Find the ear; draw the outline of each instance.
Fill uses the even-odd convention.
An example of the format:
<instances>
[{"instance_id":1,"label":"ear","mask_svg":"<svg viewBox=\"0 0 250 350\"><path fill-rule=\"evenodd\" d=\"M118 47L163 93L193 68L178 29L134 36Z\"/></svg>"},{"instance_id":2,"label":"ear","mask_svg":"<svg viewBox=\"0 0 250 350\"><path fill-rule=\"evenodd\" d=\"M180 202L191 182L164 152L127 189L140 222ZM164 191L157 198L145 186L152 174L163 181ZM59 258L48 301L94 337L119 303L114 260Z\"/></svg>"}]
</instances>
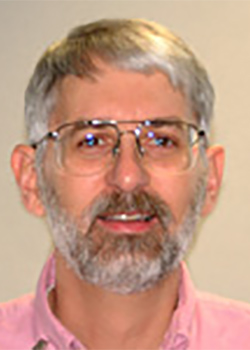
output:
<instances>
[{"instance_id":1,"label":"ear","mask_svg":"<svg viewBox=\"0 0 250 350\"><path fill-rule=\"evenodd\" d=\"M213 209L216 203L219 192L221 185L223 175L224 165L225 153L223 147L217 145L211 147L206 151L208 163L208 172L207 183L206 196L202 211L202 217L208 215Z\"/></svg>"},{"instance_id":2,"label":"ear","mask_svg":"<svg viewBox=\"0 0 250 350\"><path fill-rule=\"evenodd\" d=\"M12 153L11 161L11 165L15 176L16 181L20 189L21 194L23 203L28 211L38 216L44 216L45 211L40 198L39 193L37 182L37 176L34 164L35 150L29 146L23 145L17 145Z\"/></svg>"}]
</instances>

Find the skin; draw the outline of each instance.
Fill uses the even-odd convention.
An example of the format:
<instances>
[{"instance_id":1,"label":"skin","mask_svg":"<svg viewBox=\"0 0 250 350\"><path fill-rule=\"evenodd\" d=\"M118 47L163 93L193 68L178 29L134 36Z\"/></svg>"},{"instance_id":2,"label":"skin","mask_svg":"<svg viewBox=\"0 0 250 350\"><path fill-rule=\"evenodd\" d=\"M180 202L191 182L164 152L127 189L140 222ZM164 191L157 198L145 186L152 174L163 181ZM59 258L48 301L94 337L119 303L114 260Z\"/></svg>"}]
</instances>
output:
<instances>
[{"instance_id":1,"label":"skin","mask_svg":"<svg viewBox=\"0 0 250 350\"><path fill-rule=\"evenodd\" d=\"M136 294L122 296L88 284L80 279L67 267L63 257L56 250L56 288L49 298L50 305L54 313L67 328L84 344L90 349L158 349L171 320L178 298L179 268L150 290ZM119 70L102 64L103 73L95 83L68 75L59 86L59 97L51 118L50 131L63 123L80 119L84 116L91 118L107 117L117 120L142 120L152 117L164 117L179 116L184 120L195 122L194 118L188 115L187 103L180 91L173 89L165 75L159 72L149 75ZM45 176L55 188L61 205L72 217L78 217L102 191L111 192L117 189L129 192L141 189L149 193L156 193L170 206L174 218L171 229L173 233L185 216L199 176L204 169L203 161L198 161L194 168L180 175L172 176L163 171L154 172L143 165L134 149L134 140L132 135L126 135L122 140L120 156L113 165L101 173L87 177L73 177L51 165L52 153L49 147L46 155L44 167ZM34 150L24 145L18 145L12 154L12 167L22 194L23 203L30 212L38 216L47 215L39 195L36 172L34 168ZM224 152L221 146L213 146L207 150L208 164L207 192L202 214L207 216L214 207L221 183L223 168ZM132 129L131 125L123 125L122 129ZM116 234L120 234L118 228Z\"/></svg>"}]
</instances>

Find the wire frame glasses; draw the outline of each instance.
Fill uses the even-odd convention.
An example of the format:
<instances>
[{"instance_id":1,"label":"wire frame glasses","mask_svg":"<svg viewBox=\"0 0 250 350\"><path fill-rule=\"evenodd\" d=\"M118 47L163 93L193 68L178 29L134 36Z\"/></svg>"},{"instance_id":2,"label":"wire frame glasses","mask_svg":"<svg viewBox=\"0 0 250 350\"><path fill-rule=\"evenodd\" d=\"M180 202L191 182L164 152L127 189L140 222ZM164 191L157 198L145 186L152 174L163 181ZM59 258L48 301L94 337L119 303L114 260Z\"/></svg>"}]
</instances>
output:
<instances>
[{"instance_id":1,"label":"wire frame glasses","mask_svg":"<svg viewBox=\"0 0 250 350\"><path fill-rule=\"evenodd\" d=\"M47 140L55 141L54 148L55 162L60 168L69 173L76 176L88 176L102 171L119 157L121 140L125 134L133 134L135 138L135 146L143 164L151 169L155 169L160 168L174 174L178 174L186 171L194 165L199 153L199 141L206 136L204 130L199 130L197 126L179 119L159 118L159 119L139 121L89 120L81 120L61 125L54 131L47 133L41 140L31 146L36 148L42 143ZM123 124L136 124L134 129L124 130L120 130L119 126L117 126Z\"/></svg>"}]
</instances>

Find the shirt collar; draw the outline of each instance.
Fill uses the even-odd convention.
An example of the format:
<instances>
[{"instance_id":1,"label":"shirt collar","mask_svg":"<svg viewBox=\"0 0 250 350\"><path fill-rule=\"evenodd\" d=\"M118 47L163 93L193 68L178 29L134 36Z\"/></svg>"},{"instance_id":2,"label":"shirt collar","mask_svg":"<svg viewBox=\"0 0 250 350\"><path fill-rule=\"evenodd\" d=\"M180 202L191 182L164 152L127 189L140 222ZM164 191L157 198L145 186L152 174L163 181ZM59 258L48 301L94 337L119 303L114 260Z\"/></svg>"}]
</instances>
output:
<instances>
[{"instance_id":1,"label":"shirt collar","mask_svg":"<svg viewBox=\"0 0 250 350\"><path fill-rule=\"evenodd\" d=\"M196 299L196 293L188 272L185 262L182 262L180 266L181 272L181 281L179 289L179 298L178 305L173 315L170 326L166 334L163 342L162 349L181 349L183 350L187 348L189 343L191 328L195 307Z\"/></svg>"},{"instance_id":2,"label":"shirt collar","mask_svg":"<svg viewBox=\"0 0 250 350\"><path fill-rule=\"evenodd\" d=\"M55 348L64 349L82 349L83 347L79 341L59 322L50 309L47 298L48 293L55 285L55 259L53 254L48 260L41 274L38 284L34 304L35 302L35 317L34 321L35 339L37 339L37 343L42 340L46 343L53 343ZM192 283L185 263L183 261L180 266L181 270L181 281L179 291L179 298L178 305L174 313L169 329L166 334L162 345L162 349L181 349L183 350L187 348L189 341L191 326L195 305L195 291Z\"/></svg>"},{"instance_id":3,"label":"shirt collar","mask_svg":"<svg viewBox=\"0 0 250 350\"><path fill-rule=\"evenodd\" d=\"M53 254L48 260L41 274L38 284L34 304L35 302L35 318L34 322L35 332L35 337L38 343L41 340L48 343L53 343L54 347L60 349L79 349L83 347L78 340L68 331L63 326L56 317L55 317L50 309L47 298L49 292L55 285L55 259Z\"/></svg>"}]
</instances>

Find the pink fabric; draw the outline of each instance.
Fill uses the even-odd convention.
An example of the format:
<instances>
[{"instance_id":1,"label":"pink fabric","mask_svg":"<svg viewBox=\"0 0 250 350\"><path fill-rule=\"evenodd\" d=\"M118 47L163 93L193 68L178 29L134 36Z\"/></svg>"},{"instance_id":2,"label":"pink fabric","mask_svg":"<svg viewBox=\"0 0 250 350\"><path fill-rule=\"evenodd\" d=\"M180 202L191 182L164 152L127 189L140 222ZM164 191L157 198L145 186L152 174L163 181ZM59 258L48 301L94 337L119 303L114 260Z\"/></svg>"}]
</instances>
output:
<instances>
[{"instance_id":1,"label":"pink fabric","mask_svg":"<svg viewBox=\"0 0 250 350\"><path fill-rule=\"evenodd\" d=\"M188 272L184 263L182 265L182 282L180 287L179 304L175 312L169 329L165 336L162 346L163 350L171 349L182 350L189 349L212 350L226 349L239 350L250 349L250 306L239 302L224 299L195 291L191 282ZM47 293L54 285L55 278L54 257L49 259L44 268L39 281L36 296L28 295L16 300L0 305L0 350L24 350L32 349L37 350L68 349L72 350L79 349L85 349L75 337L63 327L50 310L47 301Z\"/></svg>"}]
</instances>

